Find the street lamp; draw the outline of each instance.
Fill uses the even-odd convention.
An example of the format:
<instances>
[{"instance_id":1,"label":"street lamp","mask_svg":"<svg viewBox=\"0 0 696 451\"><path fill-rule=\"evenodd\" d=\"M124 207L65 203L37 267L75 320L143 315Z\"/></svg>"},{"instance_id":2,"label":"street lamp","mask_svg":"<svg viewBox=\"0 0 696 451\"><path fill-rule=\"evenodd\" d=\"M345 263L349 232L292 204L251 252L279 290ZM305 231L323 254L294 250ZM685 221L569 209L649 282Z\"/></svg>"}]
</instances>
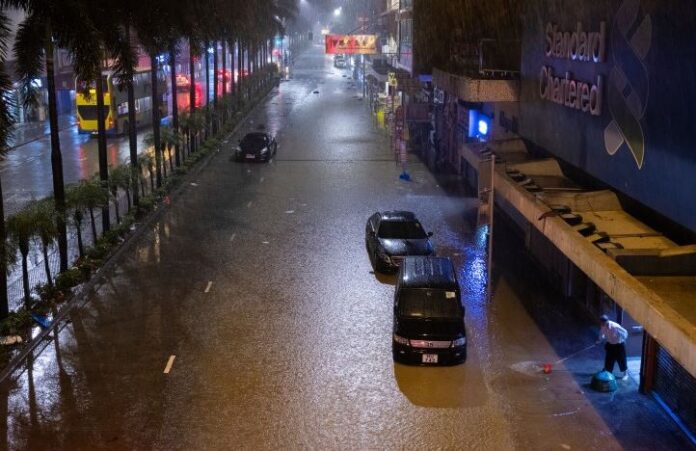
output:
<instances>
[{"instance_id":1,"label":"street lamp","mask_svg":"<svg viewBox=\"0 0 696 451\"><path fill-rule=\"evenodd\" d=\"M339 7L334 10L334 16L338 17L339 16L342 14L342 7Z\"/></svg>"}]
</instances>

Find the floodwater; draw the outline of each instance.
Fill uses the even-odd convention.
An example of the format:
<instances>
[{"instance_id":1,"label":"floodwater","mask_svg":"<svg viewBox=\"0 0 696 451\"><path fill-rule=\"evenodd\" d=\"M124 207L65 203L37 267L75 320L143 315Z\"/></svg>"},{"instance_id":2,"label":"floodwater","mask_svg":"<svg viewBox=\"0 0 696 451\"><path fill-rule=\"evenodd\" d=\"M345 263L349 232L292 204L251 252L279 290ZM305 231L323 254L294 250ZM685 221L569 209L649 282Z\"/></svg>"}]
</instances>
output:
<instances>
[{"instance_id":1,"label":"floodwater","mask_svg":"<svg viewBox=\"0 0 696 451\"><path fill-rule=\"evenodd\" d=\"M564 358L524 307L525 298L550 295L506 273L504 264L494 283L494 298L486 300L487 269L483 235L468 222L477 201L450 190L451 178L436 178L416 159L409 164L412 182L401 181L385 136L375 128L357 85L316 46L297 59L293 80L281 84L239 132L265 128L278 136L278 155L270 164L246 164L230 161L235 135L200 173L191 176L185 190L143 235L129 244L57 335L0 387L1 449L183 449L463 449L486 450L531 449L673 449L686 445L666 418L640 403L611 404L625 393L635 393L635 386L623 386L616 397L588 395L583 370L571 371L560 362L549 376L537 371L538 362L556 362ZM428 231L433 231L438 254L451 256L457 267L466 306L469 345L467 363L451 367L412 367L393 363L391 351L393 276L374 275L364 245L364 223L373 212L387 209L414 210ZM580 351L587 343L565 341Z\"/></svg>"}]
</instances>

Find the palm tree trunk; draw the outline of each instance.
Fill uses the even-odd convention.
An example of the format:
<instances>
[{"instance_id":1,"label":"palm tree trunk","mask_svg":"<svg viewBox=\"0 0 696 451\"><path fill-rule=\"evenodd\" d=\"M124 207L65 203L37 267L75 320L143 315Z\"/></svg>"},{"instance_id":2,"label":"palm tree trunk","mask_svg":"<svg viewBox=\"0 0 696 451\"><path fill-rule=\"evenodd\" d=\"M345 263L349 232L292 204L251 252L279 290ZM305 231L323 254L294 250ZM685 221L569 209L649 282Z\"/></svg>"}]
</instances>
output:
<instances>
[{"instance_id":1,"label":"palm tree trunk","mask_svg":"<svg viewBox=\"0 0 696 451\"><path fill-rule=\"evenodd\" d=\"M82 223L82 219L80 216L79 218L77 214L75 216L76 232L78 247L79 254L81 258L84 258L84 246L82 236L82 229L81 231Z\"/></svg>"},{"instance_id":2,"label":"palm tree trunk","mask_svg":"<svg viewBox=\"0 0 696 451\"><path fill-rule=\"evenodd\" d=\"M230 83L231 93L233 96L236 95L236 91L237 91L235 83L235 76L234 78L235 70L235 45L234 40L231 40L230 45L230 78L231 76Z\"/></svg>"},{"instance_id":3,"label":"palm tree trunk","mask_svg":"<svg viewBox=\"0 0 696 451\"><path fill-rule=\"evenodd\" d=\"M210 103L210 67L209 54L208 50L210 47L210 43L207 41L205 41L204 46L203 56L204 60L205 82L205 90L206 94L205 103L206 106Z\"/></svg>"},{"instance_id":4,"label":"palm tree trunk","mask_svg":"<svg viewBox=\"0 0 696 451\"><path fill-rule=\"evenodd\" d=\"M150 177L151 193L154 193L155 189L154 170L153 168L148 168L149 175Z\"/></svg>"},{"instance_id":5,"label":"palm tree trunk","mask_svg":"<svg viewBox=\"0 0 696 451\"><path fill-rule=\"evenodd\" d=\"M173 173L174 171L174 164L172 156L172 150L171 146L168 146L167 149L168 156L169 160L170 168L170 172ZM178 160L178 156L177 154L177 158ZM177 162L177 166L179 165Z\"/></svg>"},{"instance_id":6,"label":"palm tree trunk","mask_svg":"<svg viewBox=\"0 0 696 451\"><path fill-rule=\"evenodd\" d=\"M170 72L172 103L172 126L174 133L179 134L179 123L178 110L177 97L176 74L176 54L175 43L171 42L169 50ZM179 167L181 163L179 145L175 144L175 150L176 166ZM170 161L171 163L171 156Z\"/></svg>"},{"instance_id":7,"label":"palm tree trunk","mask_svg":"<svg viewBox=\"0 0 696 451\"><path fill-rule=\"evenodd\" d=\"M195 88L195 76L194 53L194 42L189 38L189 69L190 75L189 98L189 117L192 117L196 107ZM207 68L207 46L206 48L205 54L206 56L206 90L207 88L208 79ZM189 133L189 143L191 147L189 149L189 154L193 151L191 135ZM206 106L208 102L208 97L206 97Z\"/></svg>"},{"instance_id":8,"label":"palm tree trunk","mask_svg":"<svg viewBox=\"0 0 696 451\"><path fill-rule=\"evenodd\" d=\"M214 48L213 57L213 120L212 132L214 135L217 131L217 129L215 117L217 113L218 105L218 41L213 41L213 50Z\"/></svg>"},{"instance_id":9,"label":"palm tree trunk","mask_svg":"<svg viewBox=\"0 0 696 451\"><path fill-rule=\"evenodd\" d=\"M6 243L7 239L5 224L5 220L0 220L0 319L6 318L9 312L8 296L7 289L7 264L8 260ZM1 182L0 185L0 218L4 218L4 203Z\"/></svg>"},{"instance_id":10,"label":"palm tree trunk","mask_svg":"<svg viewBox=\"0 0 696 451\"><path fill-rule=\"evenodd\" d=\"M99 171L99 176L101 183L104 187L108 187L108 182L109 176L108 169L107 150L105 121L106 119L105 110L103 78L100 70L96 82L97 111L98 133L98 149ZM108 204L102 208L102 228L103 234L110 229L110 212Z\"/></svg>"},{"instance_id":11,"label":"palm tree trunk","mask_svg":"<svg viewBox=\"0 0 696 451\"><path fill-rule=\"evenodd\" d=\"M128 127L129 141L130 159L132 174L132 182L134 186L137 186L139 175L138 177L139 171L137 143L137 133L136 129L137 125L136 117L134 88L132 76L127 79L126 85L127 89L128 115ZM136 207L139 205L138 189L135 189L133 195L133 202ZM125 28L126 41L130 43L130 26L126 23Z\"/></svg>"},{"instance_id":12,"label":"palm tree trunk","mask_svg":"<svg viewBox=\"0 0 696 451\"><path fill-rule=\"evenodd\" d=\"M91 222L91 229L93 237L93 244L96 244L97 240L97 234L96 225L93 208L88 208Z\"/></svg>"},{"instance_id":13,"label":"palm tree trunk","mask_svg":"<svg viewBox=\"0 0 696 451\"><path fill-rule=\"evenodd\" d=\"M222 98L225 99L227 95L227 55L226 40L223 39L221 42L222 50L222 73L221 77L222 83ZM226 110L224 110L226 103L223 103L222 121L223 125L226 120Z\"/></svg>"},{"instance_id":14,"label":"palm tree trunk","mask_svg":"<svg viewBox=\"0 0 696 451\"><path fill-rule=\"evenodd\" d=\"M238 38L237 43L237 100L240 101L242 100L242 81L244 69L244 61L242 57L242 40Z\"/></svg>"},{"instance_id":15,"label":"palm tree trunk","mask_svg":"<svg viewBox=\"0 0 696 451\"><path fill-rule=\"evenodd\" d=\"M119 204L118 197L118 192L116 191L115 193L111 193L113 194L115 211L116 219L117 224L120 224L121 221Z\"/></svg>"},{"instance_id":16,"label":"palm tree trunk","mask_svg":"<svg viewBox=\"0 0 696 451\"><path fill-rule=\"evenodd\" d=\"M145 178L141 177L139 177L140 179L141 192L143 197L145 197L146 193L146 185Z\"/></svg>"},{"instance_id":17,"label":"palm tree trunk","mask_svg":"<svg viewBox=\"0 0 696 451\"><path fill-rule=\"evenodd\" d=\"M161 162L162 158L160 144L160 121L159 100L157 72L157 61L155 51L150 54L151 70L152 112L152 121L155 155L156 184L158 188L162 186L162 173Z\"/></svg>"},{"instance_id":18,"label":"palm tree trunk","mask_svg":"<svg viewBox=\"0 0 696 451\"><path fill-rule=\"evenodd\" d=\"M165 160L165 151L164 153L165 148L163 145L162 148L160 152L162 160L163 177L166 178L167 176L167 163Z\"/></svg>"},{"instance_id":19,"label":"palm tree trunk","mask_svg":"<svg viewBox=\"0 0 696 451\"><path fill-rule=\"evenodd\" d=\"M28 249L26 249L26 252L21 252L22 258L22 279L24 294L24 298L25 307L28 311L31 306L31 295L29 283L28 266L27 260L28 256Z\"/></svg>"},{"instance_id":20,"label":"palm tree trunk","mask_svg":"<svg viewBox=\"0 0 696 451\"><path fill-rule=\"evenodd\" d=\"M66 204L62 160L62 155L60 145L55 80L54 67L54 53L52 32L49 25L47 29L45 52L45 64L47 83L49 116L51 143L51 161L53 184L54 199L57 212L58 243L60 262L60 270L65 271L68 267L67 230L65 219Z\"/></svg>"},{"instance_id":21,"label":"palm tree trunk","mask_svg":"<svg viewBox=\"0 0 696 451\"><path fill-rule=\"evenodd\" d=\"M131 203L131 189L129 188L125 188L124 190L126 194L127 204L128 211L130 212L132 206ZM133 192L133 193L137 193L137 183Z\"/></svg>"},{"instance_id":22,"label":"palm tree trunk","mask_svg":"<svg viewBox=\"0 0 696 451\"><path fill-rule=\"evenodd\" d=\"M47 278L47 282L49 287L53 288L53 283L51 271L48 256L48 246L46 243L42 243L42 251L44 259L44 267Z\"/></svg>"}]
</instances>

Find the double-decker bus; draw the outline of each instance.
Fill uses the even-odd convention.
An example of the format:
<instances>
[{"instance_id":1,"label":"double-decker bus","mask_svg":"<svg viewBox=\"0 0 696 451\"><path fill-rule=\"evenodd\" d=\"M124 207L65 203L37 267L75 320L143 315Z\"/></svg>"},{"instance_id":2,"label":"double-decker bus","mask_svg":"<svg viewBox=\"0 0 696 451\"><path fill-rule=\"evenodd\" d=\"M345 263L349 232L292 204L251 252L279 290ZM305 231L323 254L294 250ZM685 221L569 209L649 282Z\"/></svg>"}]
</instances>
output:
<instances>
[{"instance_id":1,"label":"double-decker bus","mask_svg":"<svg viewBox=\"0 0 696 451\"><path fill-rule=\"evenodd\" d=\"M112 135L128 133L129 127L127 87L121 84L119 78L111 72L104 72L102 78L104 97L104 108L105 128L107 133ZM88 134L98 134L96 83L92 81L89 86L89 96L85 95L86 83L78 80L76 84L76 100L78 129L79 133ZM136 127L152 124L152 90L150 69L135 71L133 83L135 102ZM165 119L168 113L167 90L166 76L161 71L158 75L157 86L159 101L160 117Z\"/></svg>"},{"instance_id":2,"label":"double-decker bus","mask_svg":"<svg viewBox=\"0 0 696 451\"><path fill-rule=\"evenodd\" d=\"M176 79L176 100L179 111L185 111L189 109L190 103L190 76L183 74L177 74ZM194 84L195 96L195 107L198 108L202 106L203 94L202 86L200 82L196 81Z\"/></svg>"}]
</instances>

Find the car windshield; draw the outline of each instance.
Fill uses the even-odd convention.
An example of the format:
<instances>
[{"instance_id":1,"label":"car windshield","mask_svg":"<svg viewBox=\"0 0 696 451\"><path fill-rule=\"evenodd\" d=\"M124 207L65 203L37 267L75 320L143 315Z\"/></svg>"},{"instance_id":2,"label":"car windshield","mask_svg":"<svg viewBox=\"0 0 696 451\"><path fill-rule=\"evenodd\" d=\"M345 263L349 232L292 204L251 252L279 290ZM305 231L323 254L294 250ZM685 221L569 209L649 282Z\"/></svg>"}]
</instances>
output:
<instances>
[{"instance_id":1,"label":"car windshield","mask_svg":"<svg viewBox=\"0 0 696 451\"><path fill-rule=\"evenodd\" d=\"M402 289L399 295L399 315L403 317L418 318L461 319L463 315L463 310L456 292L440 289L414 288Z\"/></svg>"},{"instance_id":2,"label":"car windshield","mask_svg":"<svg viewBox=\"0 0 696 451\"><path fill-rule=\"evenodd\" d=\"M379 227L378 237L386 239L423 239L427 237L426 233L424 232L420 223L416 221L382 221Z\"/></svg>"},{"instance_id":3,"label":"car windshield","mask_svg":"<svg viewBox=\"0 0 696 451\"><path fill-rule=\"evenodd\" d=\"M267 139L265 135L261 134L248 134L241 140L240 147L245 150L257 150L267 146Z\"/></svg>"}]
</instances>

